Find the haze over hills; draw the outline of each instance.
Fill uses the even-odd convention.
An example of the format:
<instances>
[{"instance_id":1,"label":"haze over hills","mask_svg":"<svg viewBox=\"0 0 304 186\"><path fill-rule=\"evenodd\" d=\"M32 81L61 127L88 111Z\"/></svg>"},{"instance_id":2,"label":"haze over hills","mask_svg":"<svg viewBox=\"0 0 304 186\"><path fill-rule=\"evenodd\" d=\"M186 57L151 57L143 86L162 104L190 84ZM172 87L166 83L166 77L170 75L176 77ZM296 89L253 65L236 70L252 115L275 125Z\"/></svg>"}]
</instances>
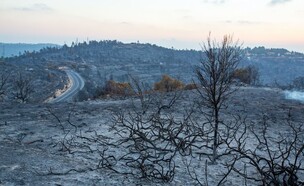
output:
<instances>
[{"instance_id":1,"label":"haze over hills","mask_svg":"<svg viewBox=\"0 0 304 186\"><path fill-rule=\"evenodd\" d=\"M0 42L0 48L1 50L0 57L11 57L18 56L22 54L26 51L31 52L38 52L42 49L47 48L60 48L63 46L58 44L50 43L6 43ZM267 48L263 46L257 46L255 47L246 47L245 50L252 50L253 53L260 54L264 55L268 53L268 54L275 53L279 54L279 53L283 54L288 53L296 53L301 54L301 52L293 51L283 48ZM177 49L180 50L193 50L191 49ZM88 43L93 43L96 41L91 41ZM73 43L72 41L72 45L75 45L74 41ZM159 46L159 47L163 48L167 48L165 47ZM157 45L151 44L155 46ZM170 49L174 49L173 47ZM195 50L197 49L192 49Z\"/></svg>"},{"instance_id":2,"label":"haze over hills","mask_svg":"<svg viewBox=\"0 0 304 186\"><path fill-rule=\"evenodd\" d=\"M8 57L17 56L22 54L26 51L30 52L37 51L38 51L43 48L50 47L61 47L60 45L48 43L39 43L35 44L21 43L0 43L0 57Z\"/></svg>"}]
</instances>

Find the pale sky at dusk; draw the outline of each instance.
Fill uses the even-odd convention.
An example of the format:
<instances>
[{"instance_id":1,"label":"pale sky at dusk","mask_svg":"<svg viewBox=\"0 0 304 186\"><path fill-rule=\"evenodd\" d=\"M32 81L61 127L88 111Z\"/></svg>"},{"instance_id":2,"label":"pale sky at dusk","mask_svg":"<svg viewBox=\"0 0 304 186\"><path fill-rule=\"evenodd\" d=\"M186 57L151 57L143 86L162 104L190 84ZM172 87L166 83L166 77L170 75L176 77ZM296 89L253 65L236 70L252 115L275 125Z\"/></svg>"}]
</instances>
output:
<instances>
[{"instance_id":1,"label":"pale sky at dusk","mask_svg":"<svg viewBox=\"0 0 304 186\"><path fill-rule=\"evenodd\" d=\"M148 42L167 47L172 47L180 49L200 49L200 43L206 40L209 30L219 41L224 34L233 34L235 38L243 42L245 46L262 46L277 48L285 48L296 51L304 52L304 0L0 0L0 42L45 43L69 44L77 39L81 42L85 40L95 40L115 39L125 42L135 42L139 40L142 44Z\"/></svg>"}]
</instances>

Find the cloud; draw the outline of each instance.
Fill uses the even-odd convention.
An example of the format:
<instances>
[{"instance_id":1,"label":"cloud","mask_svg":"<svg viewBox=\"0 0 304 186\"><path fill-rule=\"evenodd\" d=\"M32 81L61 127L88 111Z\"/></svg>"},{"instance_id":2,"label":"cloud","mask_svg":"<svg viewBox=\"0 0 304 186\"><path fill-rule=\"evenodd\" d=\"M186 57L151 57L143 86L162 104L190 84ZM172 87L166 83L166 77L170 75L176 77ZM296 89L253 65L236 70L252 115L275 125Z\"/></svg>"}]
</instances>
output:
<instances>
[{"instance_id":1,"label":"cloud","mask_svg":"<svg viewBox=\"0 0 304 186\"><path fill-rule=\"evenodd\" d=\"M247 25L251 25L262 24L262 22L254 21L242 20L234 21L230 20L226 20L226 21L223 22L227 24L232 24Z\"/></svg>"},{"instance_id":2,"label":"cloud","mask_svg":"<svg viewBox=\"0 0 304 186\"><path fill-rule=\"evenodd\" d=\"M252 25L261 24L261 22L254 21L240 20L236 22L239 24L244 25Z\"/></svg>"},{"instance_id":3,"label":"cloud","mask_svg":"<svg viewBox=\"0 0 304 186\"><path fill-rule=\"evenodd\" d=\"M191 10L189 9L176 9L175 12L183 14L187 14L191 13Z\"/></svg>"},{"instance_id":4,"label":"cloud","mask_svg":"<svg viewBox=\"0 0 304 186\"><path fill-rule=\"evenodd\" d=\"M203 0L204 3L208 3L217 4L221 4L225 3L226 0Z\"/></svg>"},{"instance_id":5,"label":"cloud","mask_svg":"<svg viewBox=\"0 0 304 186\"><path fill-rule=\"evenodd\" d=\"M269 4L269 5L274 6L274 5L286 3L291 1L293 0L271 0Z\"/></svg>"},{"instance_id":6,"label":"cloud","mask_svg":"<svg viewBox=\"0 0 304 186\"><path fill-rule=\"evenodd\" d=\"M120 23L120 24L129 25L130 23L131 22L123 21L121 22Z\"/></svg>"},{"instance_id":7,"label":"cloud","mask_svg":"<svg viewBox=\"0 0 304 186\"><path fill-rule=\"evenodd\" d=\"M226 20L226 21L223 22L229 24L233 23L234 22L230 20Z\"/></svg>"},{"instance_id":8,"label":"cloud","mask_svg":"<svg viewBox=\"0 0 304 186\"><path fill-rule=\"evenodd\" d=\"M20 7L14 8L15 10L22 11L52 11L53 9L47 5L42 3L37 3L30 6L26 7Z\"/></svg>"},{"instance_id":9,"label":"cloud","mask_svg":"<svg viewBox=\"0 0 304 186\"><path fill-rule=\"evenodd\" d=\"M185 15L181 17L183 18L181 19L189 20L193 18L193 17L189 15Z\"/></svg>"}]
</instances>

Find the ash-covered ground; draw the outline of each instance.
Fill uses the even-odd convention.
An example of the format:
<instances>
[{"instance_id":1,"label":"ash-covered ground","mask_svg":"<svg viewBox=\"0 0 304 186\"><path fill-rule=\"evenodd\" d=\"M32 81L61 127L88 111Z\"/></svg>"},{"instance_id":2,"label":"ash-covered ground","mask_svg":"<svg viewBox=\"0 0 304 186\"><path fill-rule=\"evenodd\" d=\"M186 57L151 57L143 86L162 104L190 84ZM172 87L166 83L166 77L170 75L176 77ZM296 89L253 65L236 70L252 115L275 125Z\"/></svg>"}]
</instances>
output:
<instances>
[{"instance_id":1,"label":"ash-covered ground","mask_svg":"<svg viewBox=\"0 0 304 186\"><path fill-rule=\"evenodd\" d=\"M183 162L183 157L177 156L175 163L175 174L172 182L167 183L157 182L147 179L141 179L129 174L121 174L107 168L97 168L100 162L100 155L92 151L85 146L69 147L68 140L73 141L73 134L89 137L98 135L106 141L116 137L110 129L113 124L113 113L131 108L132 103L131 99L126 98L122 99L113 99L72 103L46 104L0 104L0 185L156 185L195 185L197 182L189 176ZM233 114L241 115L249 122L256 123L266 116L270 119L269 131L273 131L274 136L279 132L286 130L286 119L291 118L294 122L303 123L304 104L298 101L285 99L285 95L282 90L276 89L240 87L227 103L227 108L223 109L222 120L229 120ZM198 99L195 91L185 91L174 107L174 112L178 117ZM226 159L220 159L217 165L208 165L207 170L209 186L218 183L224 170L221 164ZM236 174L230 174L223 185L254 185L259 183L252 181L245 182L243 178ZM206 171L204 164L206 158L202 157L193 167L200 176L203 184L206 180L204 176ZM114 170L129 170L125 165L116 165ZM115 154L123 153L124 149L111 152ZM304 175L300 172L300 176Z\"/></svg>"}]
</instances>

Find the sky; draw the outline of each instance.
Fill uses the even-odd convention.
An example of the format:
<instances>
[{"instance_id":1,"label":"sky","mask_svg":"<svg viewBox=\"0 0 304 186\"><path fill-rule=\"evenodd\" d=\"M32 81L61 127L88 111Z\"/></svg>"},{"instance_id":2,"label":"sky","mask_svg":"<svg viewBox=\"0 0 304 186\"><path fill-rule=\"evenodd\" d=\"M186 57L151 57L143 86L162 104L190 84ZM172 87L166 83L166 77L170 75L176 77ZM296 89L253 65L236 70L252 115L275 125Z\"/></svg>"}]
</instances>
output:
<instances>
[{"instance_id":1,"label":"sky","mask_svg":"<svg viewBox=\"0 0 304 186\"><path fill-rule=\"evenodd\" d=\"M89 40L118 40L124 42L130 42L151 43L167 47L179 49L200 49L201 45L206 39L211 31L211 37L219 41L227 34L233 35L234 39L242 42L244 47L264 46L268 48L286 48L292 51L304 52L304 0L0 0L0 42L20 43L42 43L71 44L71 42L81 42Z\"/></svg>"}]
</instances>

